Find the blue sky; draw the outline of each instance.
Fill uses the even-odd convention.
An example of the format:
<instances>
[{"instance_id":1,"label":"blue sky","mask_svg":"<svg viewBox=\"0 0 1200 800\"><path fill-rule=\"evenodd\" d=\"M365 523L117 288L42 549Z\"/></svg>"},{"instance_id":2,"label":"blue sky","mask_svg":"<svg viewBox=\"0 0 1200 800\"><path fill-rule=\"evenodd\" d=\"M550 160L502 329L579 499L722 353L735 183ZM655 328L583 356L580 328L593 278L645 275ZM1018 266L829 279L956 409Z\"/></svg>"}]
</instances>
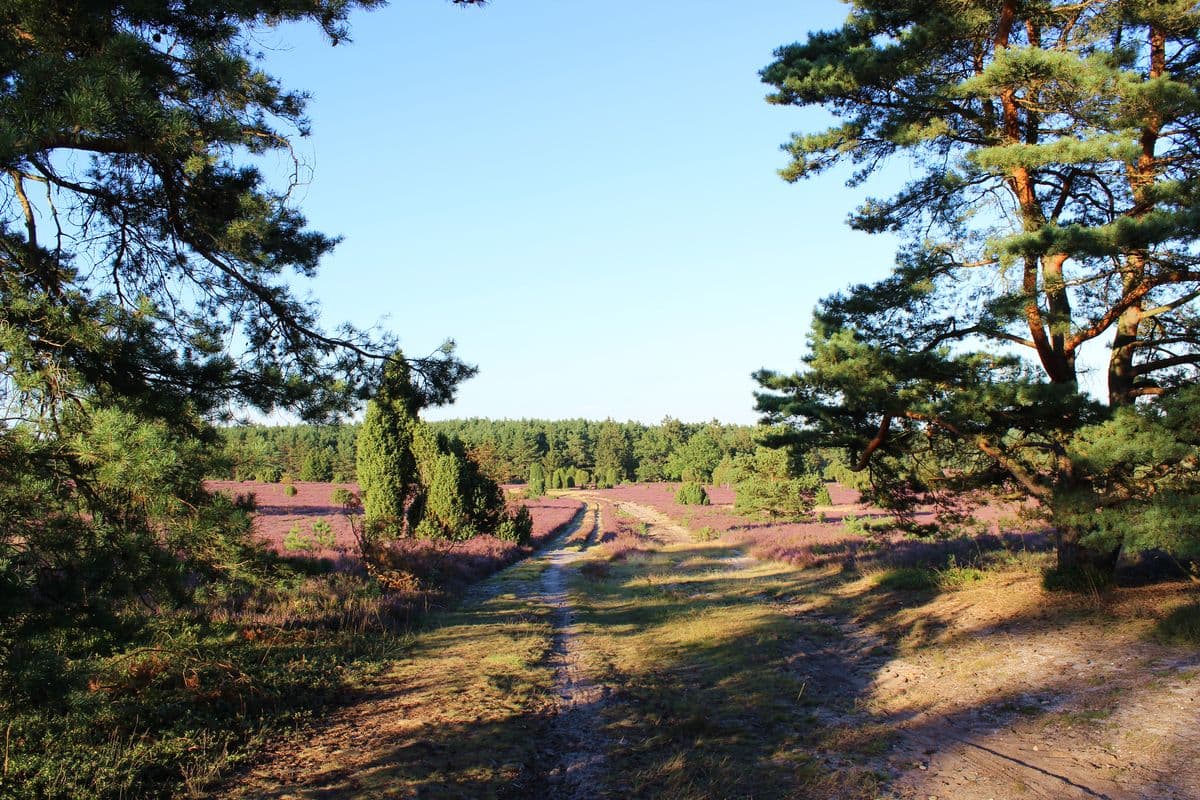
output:
<instances>
[{"instance_id":1,"label":"blue sky","mask_svg":"<svg viewBox=\"0 0 1200 800\"><path fill-rule=\"evenodd\" d=\"M821 112L768 106L757 72L770 61L773 48L840 23L847 7L833 0L752 3L496 0L484 8L460 8L442 0L407 0L352 17L352 44L330 48L311 27L290 27L260 35L267 67L289 87L310 90L313 134L296 145L312 174L297 196L314 228L346 237L306 291L319 298L328 324L347 319L363 326L383 319L410 354L431 352L446 336L458 340L461 357L480 366L480 375L462 387L458 403L427 416L564 417L754 421L751 372L762 366L788 370L798 367L812 308L821 295L886 274L896 242L849 231L843 220L863 195L843 187L844 173L789 186L775 174L786 161L779 148L792 131L822 127Z\"/></svg>"}]
</instances>

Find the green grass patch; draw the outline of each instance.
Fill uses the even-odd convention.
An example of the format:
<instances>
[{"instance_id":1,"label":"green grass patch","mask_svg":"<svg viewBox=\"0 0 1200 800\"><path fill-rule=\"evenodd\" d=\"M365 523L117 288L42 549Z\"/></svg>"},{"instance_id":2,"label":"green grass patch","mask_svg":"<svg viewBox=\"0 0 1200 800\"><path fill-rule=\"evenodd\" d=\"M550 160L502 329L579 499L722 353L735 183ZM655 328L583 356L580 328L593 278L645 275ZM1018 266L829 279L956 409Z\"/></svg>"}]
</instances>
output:
<instances>
[{"instance_id":1,"label":"green grass patch","mask_svg":"<svg viewBox=\"0 0 1200 800\"><path fill-rule=\"evenodd\" d=\"M936 579L938 587L944 591L953 591L984 580L986 576L984 571L974 567L952 566L936 572Z\"/></svg>"},{"instance_id":2,"label":"green grass patch","mask_svg":"<svg viewBox=\"0 0 1200 800\"><path fill-rule=\"evenodd\" d=\"M1200 602L1183 606L1174 610L1157 624L1155 632L1158 638L1172 644L1195 645L1200 645Z\"/></svg>"},{"instance_id":3,"label":"green grass patch","mask_svg":"<svg viewBox=\"0 0 1200 800\"><path fill-rule=\"evenodd\" d=\"M884 589L896 591L936 591L939 587L938 578L936 572L930 569L914 567L903 567L890 569L880 574L877 580L877 586Z\"/></svg>"},{"instance_id":4,"label":"green grass patch","mask_svg":"<svg viewBox=\"0 0 1200 800\"><path fill-rule=\"evenodd\" d=\"M379 669L402 651L407 638L383 631L339 631L201 622L171 613L160 617L138 633L134 642L110 652L73 653L66 688L49 694L36 704L0 701L0 715L6 722L8 740L7 771L0 779L0 797L90 798L203 796L210 784L232 770L268 737L294 726L348 697L357 678ZM56 677L50 672L42 677L47 682Z\"/></svg>"},{"instance_id":5,"label":"green grass patch","mask_svg":"<svg viewBox=\"0 0 1200 800\"><path fill-rule=\"evenodd\" d=\"M606 757L610 784L596 789L598 796L663 797L782 797L823 796L829 775L807 769L819 740L813 709L832 701L826 686L791 667L790 658L813 641L834 641L843 634L834 625L790 612L787 606L763 598L796 597L823 579L819 573L770 562L733 566L710 546L677 544L633 561L607 564L607 581L589 580L586 564L571 586L591 672L616 690L602 712L606 738L612 747Z\"/></svg>"}]
</instances>

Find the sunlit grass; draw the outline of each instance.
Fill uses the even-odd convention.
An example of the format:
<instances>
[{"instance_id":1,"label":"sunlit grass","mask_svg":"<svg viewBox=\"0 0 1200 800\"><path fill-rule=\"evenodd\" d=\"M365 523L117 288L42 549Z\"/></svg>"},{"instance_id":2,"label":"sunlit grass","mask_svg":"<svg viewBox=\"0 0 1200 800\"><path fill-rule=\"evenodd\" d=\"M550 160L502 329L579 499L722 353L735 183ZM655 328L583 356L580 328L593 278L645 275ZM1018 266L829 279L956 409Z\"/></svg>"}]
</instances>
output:
<instances>
[{"instance_id":1,"label":"sunlit grass","mask_svg":"<svg viewBox=\"0 0 1200 800\"><path fill-rule=\"evenodd\" d=\"M812 719L811 708L825 700L824 690L790 666L797 639L810 633L811 624L787 606L818 586L826 574L778 563L734 561L740 553L707 543L675 544L612 566L605 579L579 578L572 585L593 668L601 680L618 689L603 715L608 739L614 743L608 768L616 783L606 788L615 795L689 798L814 796L818 785L829 788L829 776L816 768L812 748L821 726ZM868 796L867 783L851 770L846 781L836 780L840 797Z\"/></svg>"}]
</instances>

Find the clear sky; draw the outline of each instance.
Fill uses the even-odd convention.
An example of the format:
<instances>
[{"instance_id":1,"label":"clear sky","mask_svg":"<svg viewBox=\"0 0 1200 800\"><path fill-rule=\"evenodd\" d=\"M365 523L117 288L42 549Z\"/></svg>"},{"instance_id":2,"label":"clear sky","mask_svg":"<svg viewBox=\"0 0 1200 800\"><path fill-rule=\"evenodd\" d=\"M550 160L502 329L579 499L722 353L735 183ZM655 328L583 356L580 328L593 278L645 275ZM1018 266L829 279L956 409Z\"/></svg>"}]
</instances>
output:
<instances>
[{"instance_id":1,"label":"clear sky","mask_svg":"<svg viewBox=\"0 0 1200 800\"><path fill-rule=\"evenodd\" d=\"M813 305L820 297L856 281L884 277L896 242L852 232L843 222L863 194L843 188L845 173L789 186L775 173L786 161L779 148L792 131L822 127L821 113L767 105L758 75L776 47L841 23L847 8L835 0L748 2L585 0L496 0L482 8L461 8L443 0L405 0L352 18L352 44L330 48L313 28L290 27L260 36L267 68L291 87L309 90L313 134L296 145L312 176L297 195L314 228L346 237L308 290L321 301L327 323L384 321L411 355L432 351L446 336L457 339L461 356L481 368L454 405L427 416L564 417L754 421L751 372L762 366L786 370L798 368Z\"/></svg>"}]
</instances>

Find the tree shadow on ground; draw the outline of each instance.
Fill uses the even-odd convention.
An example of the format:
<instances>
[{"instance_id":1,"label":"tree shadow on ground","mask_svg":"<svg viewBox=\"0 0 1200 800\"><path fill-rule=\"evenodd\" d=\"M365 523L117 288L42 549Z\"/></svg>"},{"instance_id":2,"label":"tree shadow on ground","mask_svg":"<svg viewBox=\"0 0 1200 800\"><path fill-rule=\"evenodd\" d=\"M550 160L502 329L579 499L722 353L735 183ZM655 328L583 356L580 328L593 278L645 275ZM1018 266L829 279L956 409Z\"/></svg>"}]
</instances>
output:
<instances>
[{"instance_id":1,"label":"tree shadow on ground","mask_svg":"<svg viewBox=\"0 0 1200 800\"><path fill-rule=\"evenodd\" d=\"M1192 761L1166 755L1188 746L1198 717L1195 704L1165 705L1175 710L1130 765L1102 758L1105 746L1091 741L1107 720L1152 719L1165 691L1200 701L1195 672L1200 670L1200 655L1149 643L1135 635L1094 636L1109 623L1112 607L1093 607L1091 599L1053 597L1034 591L1034 602L1012 607L988 624L964 623L957 608L979 600L955 593L887 591L862 587L862 578L832 570L766 574L736 572L714 577L715 563L736 555L735 549L696 547L645 558L629 568L613 569L587 589L599 610L584 616L591 626L615 639L607 680L620 687L606 713L610 736L627 743L613 754L618 794L637 797L877 797L894 784L922 798L938 787L938 797L1009 796L1019 789L1031 797L1200 797L1200 781ZM904 677L890 681L889 669L961 656L979 658L976 676L998 664L1007 674L955 697L973 678L950 670L942 687L926 676L923 695L894 709L878 702L880 692L903 692ZM779 616L748 615L728 634L690 640L671 631L694 625L705 615L761 609L765 601L779 606ZM1145 687L1140 672L1153 672L1158 664L1161 687ZM1033 668L1038 649L1047 651L1049 662ZM961 655L950 649L965 642L972 651ZM1131 669L1096 667L1102 659ZM627 654L640 648L652 650L638 659ZM698 597L693 588L715 584ZM1046 737L1060 746L1035 745Z\"/></svg>"}]
</instances>

